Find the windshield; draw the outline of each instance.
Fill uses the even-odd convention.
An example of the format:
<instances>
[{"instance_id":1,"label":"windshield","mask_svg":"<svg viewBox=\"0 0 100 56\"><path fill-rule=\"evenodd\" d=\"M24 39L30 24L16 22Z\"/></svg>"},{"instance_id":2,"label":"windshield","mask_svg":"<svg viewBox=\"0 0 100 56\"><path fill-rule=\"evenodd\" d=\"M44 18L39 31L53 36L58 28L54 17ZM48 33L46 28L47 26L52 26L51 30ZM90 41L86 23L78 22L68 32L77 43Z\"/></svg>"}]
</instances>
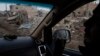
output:
<instances>
[{"instance_id":1,"label":"windshield","mask_svg":"<svg viewBox=\"0 0 100 56\"><path fill-rule=\"evenodd\" d=\"M52 7L52 5L47 4L35 3L30 3L32 4L27 3L29 4L25 3L24 4L18 3L0 3L0 35L4 36L5 35L25 35L23 36L28 35L30 35L38 26L43 20L47 14L51 11Z\"/></svg>"}]
</instances>

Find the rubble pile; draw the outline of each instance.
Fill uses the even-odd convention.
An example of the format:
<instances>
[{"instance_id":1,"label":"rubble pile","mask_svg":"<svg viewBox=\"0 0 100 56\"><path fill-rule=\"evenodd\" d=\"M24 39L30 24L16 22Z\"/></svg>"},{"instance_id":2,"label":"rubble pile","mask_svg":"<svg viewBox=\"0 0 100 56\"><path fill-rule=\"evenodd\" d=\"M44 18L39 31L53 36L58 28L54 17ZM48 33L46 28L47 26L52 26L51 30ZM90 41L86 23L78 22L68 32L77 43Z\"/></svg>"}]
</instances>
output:
<instances>
[{"instance_id":1,"label":"rubble pile","mask_svg":"<svg viewBox=\"0 0 100 56\"><path fill-rule=\"evenodd\" d=\"M88 20L93 14L93 10L96 8L97 4L91 3L90 3L86 5L81 7L78 9L74 11L69 15L66 17L54 27L54 30L56 26L57 27L59 28L64 27L65 29L69 29L71 33L71 37L72 39L70 43L67 43L65 48L68 48L78 50L78 47L79 45L84 46L83 42L84 40L84 32L85 34L84 30L85 28L83 24L84 24L84 22ZM57 29L58 28L56 28L56 29Z\"/></svg>"},{"instance_id":2,"label":"rubble pile","mask_svg":"<svg viewBox=\"0 0 100 56\"><path fill-rule=\"evenodd\" d=\"M66 44L66 48L69 48L78 50L78 46L81 45L83 46L84 44L83 45L84 37L84 29L85 29L84 25L83 25L86 20L85 19L80 17L80 19L84 19L82 20L81 20L78 22L73 22L73 24L71 24L71 29L70 27L71 31L71 35L72 41L68 44Z\"/></svg>"}]
</instances>

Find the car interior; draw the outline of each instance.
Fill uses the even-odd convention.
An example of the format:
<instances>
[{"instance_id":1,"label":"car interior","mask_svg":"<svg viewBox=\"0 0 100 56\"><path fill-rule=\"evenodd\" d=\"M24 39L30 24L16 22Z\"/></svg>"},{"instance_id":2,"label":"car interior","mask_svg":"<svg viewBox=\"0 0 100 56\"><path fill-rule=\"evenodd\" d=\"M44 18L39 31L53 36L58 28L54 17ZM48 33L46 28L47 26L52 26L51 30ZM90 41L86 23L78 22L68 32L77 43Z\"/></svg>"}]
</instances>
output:
<instances>
[{"instance_id":1,"label":"car interior","mask_svg":"<svg viewBox=\"0 0 100 56\"><path fill-rule=\"evenodd\" d=\"M54 26L67 16L72 12L78 8L79 8L84 5L94 1L96 0L13 0L1 0L0 2L1 6L3 2L5 5L5 11L7 15L6 15L7 17L5 19L1 19L4 17L0 16L0 27L6 30L6 34L0 36L0 56L35 56L92 56L90 55L98 56L98 50L97 52L99 45L99 38L98 38L100 30L99 29L99 23L100 13L99 14L100 3L93 12L92 18L91 16L84 24L85 28L86 26L84 37L84 42L85 46L79 46L79 51L69 49L65 49L65 45L71 41L71 35L70 30L66 29L58 29L53 32L52 29ZM28 13L24 12L26 11L30 13ZM18 17L20 19L15 19ZM45 10L46 12L43 11ZM16 20L17 22L14 21ZM1 15L1 11L0 13ZM29 19L30 17L30 21ZM15 6L17 7L14 7ZM35 9L36 8L38 9ZM34 14L31 14L32 13ZM25 20L22 20L23 19ZM4 20L4 23L3 21ZM19 20L21 21L18 21ZM8 23L9 22L11 23ZM26 23L23 23L24 22ZM25 30L22 30L23 29Z\"/></svg>"}]
</instances>

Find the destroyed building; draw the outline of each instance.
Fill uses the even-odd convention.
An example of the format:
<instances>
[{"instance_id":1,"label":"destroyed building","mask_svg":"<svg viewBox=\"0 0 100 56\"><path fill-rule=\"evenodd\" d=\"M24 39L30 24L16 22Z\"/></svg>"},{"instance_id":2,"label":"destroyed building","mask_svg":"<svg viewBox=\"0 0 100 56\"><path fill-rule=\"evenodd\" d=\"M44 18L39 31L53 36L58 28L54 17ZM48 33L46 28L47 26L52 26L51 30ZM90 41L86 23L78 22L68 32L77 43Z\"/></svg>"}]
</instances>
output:
<instances>
[{"instance_id":1,"label":"destroyed building","mask_svg":"<svg viewBox=\"0 0 100 56\"><path fill-rule=\"evenodd\" d=\"M37 6L33 6L21 5L11 5L10 7L10 11L15 14L18 14L15 16L19 15L21 16L17 17L17 21L18 20L21 22L23 22L20 26L18 30L18 31L20 34L21 35L30 35L35 29L43 19L47 13L49 11L46 11L42 9L37 9ZM19 19L20 19L21 20L19 20ZM23 20L24 21L22 21L22 20Z\"/></svg>"},{"instance_id":2,"label":"destroyed building","mask_svg":"<svg viewBox=\"0 0 100 56\"><path fill-rule=\"evenodd\" d=\"M1 18L0 23L0 27L3 29L0 29L0 35L29 35L31 30L32 30L31 25L32 27L32 22L35 20L33 19L37 17L35 16L39 13L37 13L37 9L33 7L29 6L21 5L10 5L10 10L8 11L1 11L0 15L1 14L0 20Z\"/></svg>"}]
</instances>

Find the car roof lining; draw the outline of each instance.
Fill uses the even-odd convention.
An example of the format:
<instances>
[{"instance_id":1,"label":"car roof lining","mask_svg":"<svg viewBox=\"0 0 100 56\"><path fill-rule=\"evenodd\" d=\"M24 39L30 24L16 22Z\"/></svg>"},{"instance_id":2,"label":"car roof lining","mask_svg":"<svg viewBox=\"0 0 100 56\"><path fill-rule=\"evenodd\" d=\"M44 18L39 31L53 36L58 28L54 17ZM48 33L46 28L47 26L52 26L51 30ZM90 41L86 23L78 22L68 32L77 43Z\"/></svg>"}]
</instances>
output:
<instances>
[{"instance_id":1,"label":"car roof lining","mask_svg":"<svg viewBox=\"0 0 100 56\"><path fill-rule=\"evenodd\" d=\"M36 2L42 3L51 4L55 6L58 6L62 5L66 4L64 5L77 1L83 1L83 0L21 0L23 1ZM92 1L96 1L94 0L84 0L85 1L83 2Z\"/></svg>"}]
</instances>

